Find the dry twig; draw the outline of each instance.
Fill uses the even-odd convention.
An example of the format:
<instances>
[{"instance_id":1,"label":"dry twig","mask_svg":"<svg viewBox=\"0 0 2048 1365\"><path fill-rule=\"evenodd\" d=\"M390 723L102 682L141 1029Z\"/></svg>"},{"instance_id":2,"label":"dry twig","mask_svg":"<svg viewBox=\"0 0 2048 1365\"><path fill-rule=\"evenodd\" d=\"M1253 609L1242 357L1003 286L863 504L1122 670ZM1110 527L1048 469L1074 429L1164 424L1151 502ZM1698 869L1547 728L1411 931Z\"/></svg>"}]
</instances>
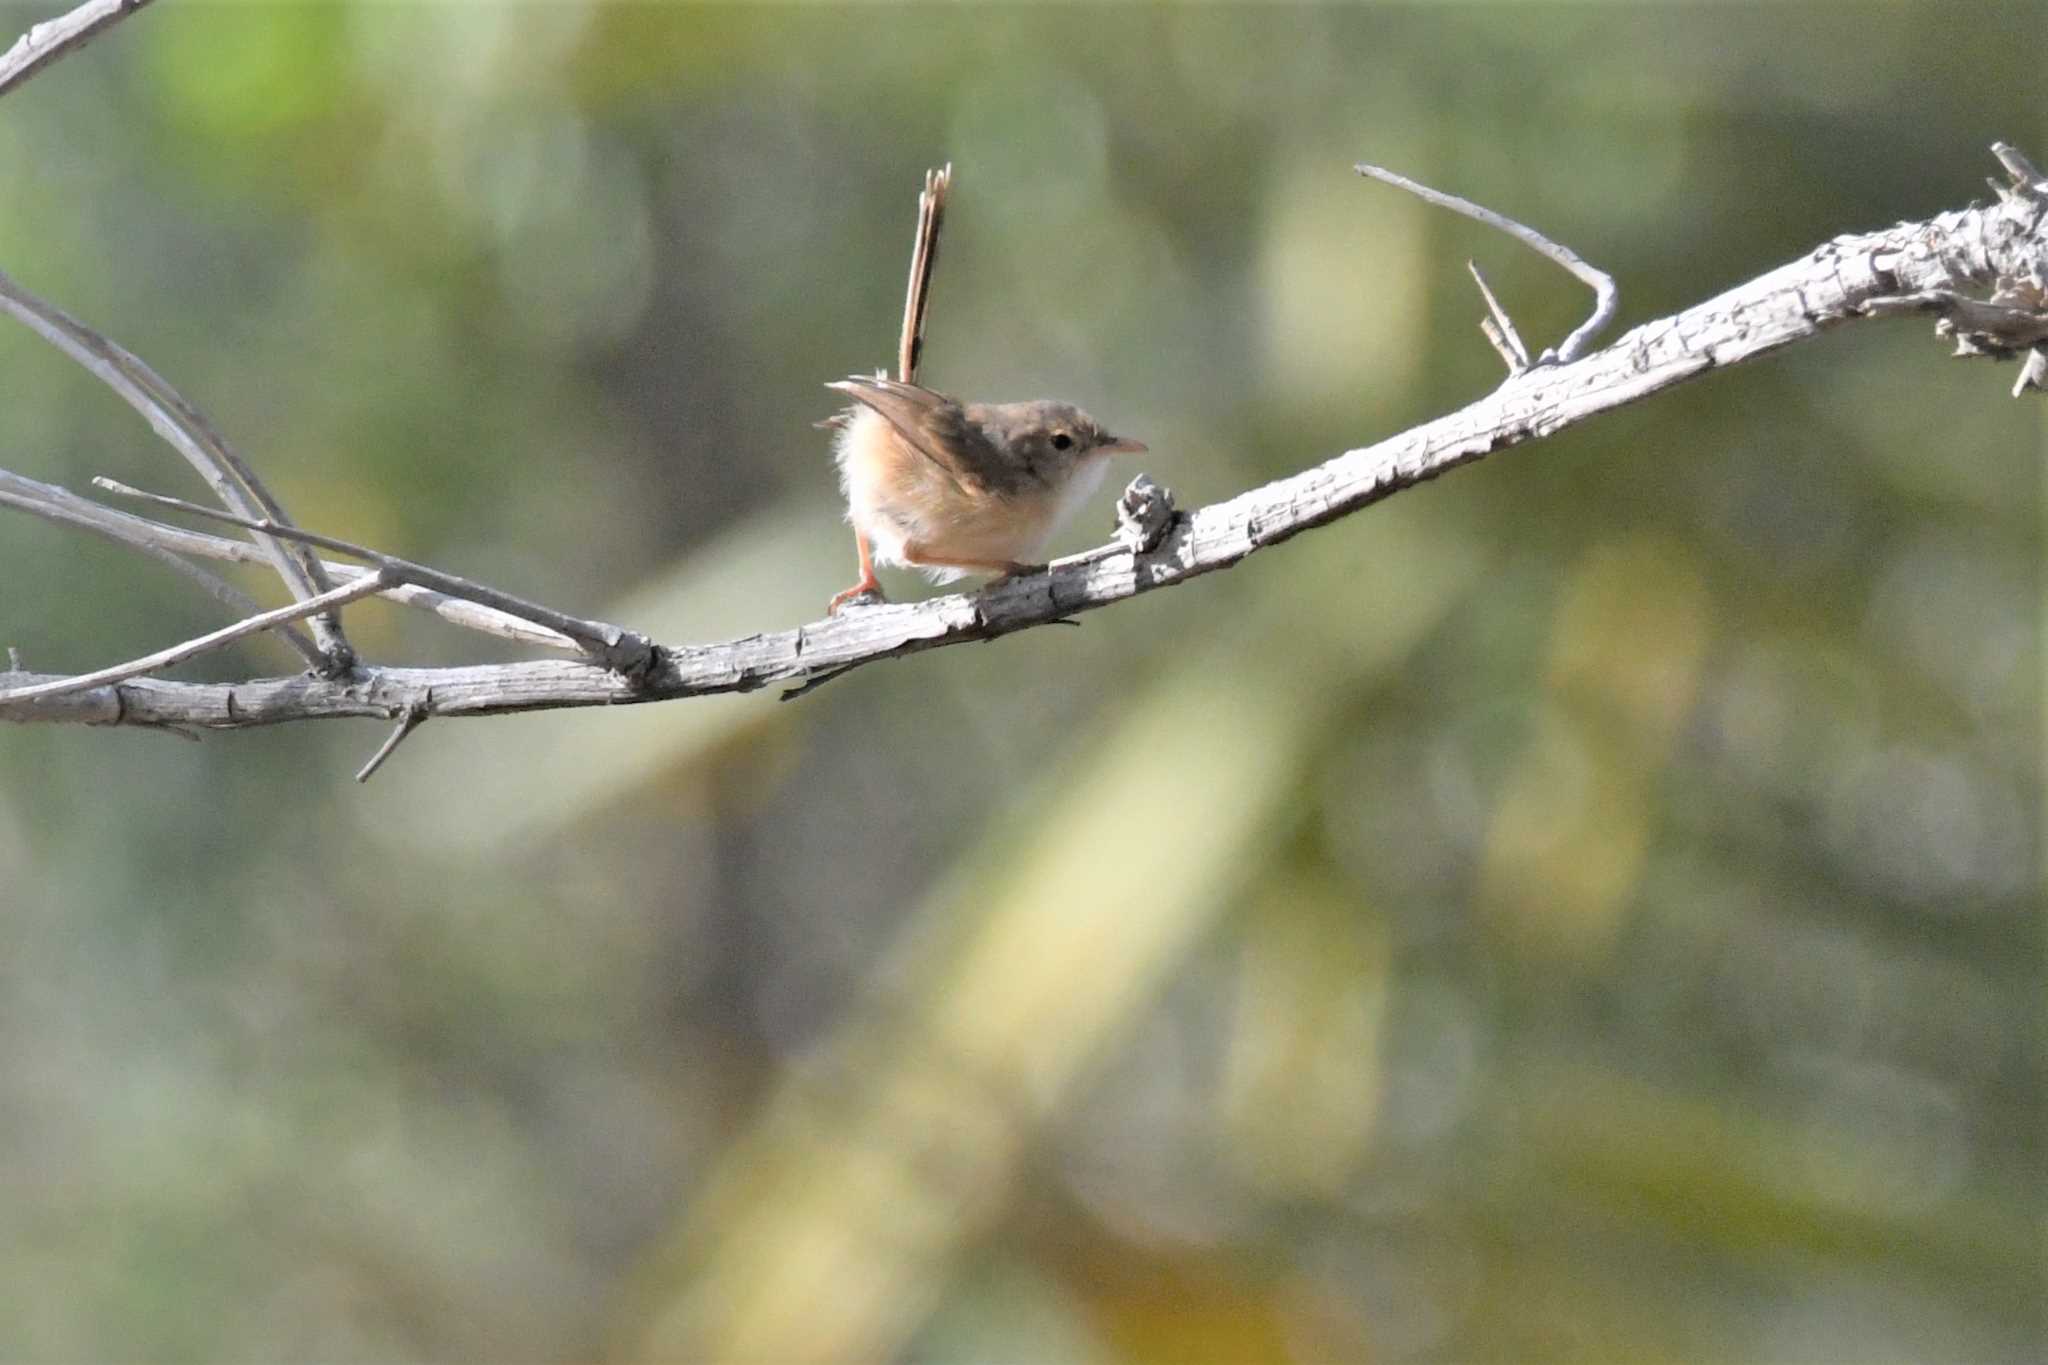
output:
<instances>
[{"instance_id":1,"label":"dry twig","mask_svg":"<svg viewBox=\"0 0 2048 1365\"><path fill-rule=\"evenodd\" d=\"M1534 363L1512 320L1502 307L1475 262L1468 260L1467 265L1488 309L1488 317L1481 322L1481 330L1502 357L1511 377L1523 373Z\"/></svg>"},{"instance_id":2,"label":"dry twig","mask_svg":"<svg viewBox=\"0 0 2048 1365\"><path fill-rule=\"evenodd\" d=\"M253 615L226 627L136 659L88 673L39 682L0 691L0 707L41 701L112 685L162 669L254 634L377 593L384 585L380 575L373 576L286 606Z\"/></svg>"},{"instance_id":3,"label":"dry twig","mask_svg":"<svg viewBox=\"0 0 2048 1365\"><path fill-rule=\"evenodd\" d=\"M62 57L84 45L99 33L152 1L148 0L89 0L63 15L33 26L0 57L0 97Z\"/></svg>"},{"instance_id":4,"label":"dry twig","mask_svg":"<svg viewBox=\"0 0 2048 1365\"><path fill-rule=\"evenodd\" d=\"M199 581L207 590L242 615L260 610L245 594L182 558L187 555L238 563L265 563L264 552L251 541L235 540L157 522L86 499L66 489L0 469L0 502L134 548ZM388 600L430 612L454 625L521 644L574 653L580 650L575 640L518 616L412 584L395 582L380 594ZM322 568L337 582L355 581L373 571L361 565L322 560Z\"/></svg>"},{"instance_id":5,"label":"dry twig","mask_svg":"<svg viewBox=\"0 0 2048 1365\"><path fill-rule=\"evenodd\" d=\"M408 709L400 719L398 724L371 757L355 775L355 781L360 784L367 783L404 740L410 736L427 718L429 713L425 706L415 706Z\"/></svg>"},{"instance_id":6,"label":"dry twig","mask_svg":"<svg viewBox=\"0 0 2048 1365\"><path fill-rule=\"evenodd\" d=\"M615 625L571 616L459 576L347 541L263 518L246 517L140 489L99 476L94 485L117 494L308 545L317 546L374 563L384 583L406 583L488 606L568 637L594 659L630 680L641 675L652 663L655 647L645 636Z\"/></svg>"},{"instance_id":7,"label":"dry twig","mask_svg":"<svg viewBox=\"0 0 2048 1365\"><path fill-rule=\"evenodd\" d=\"M134 537L124 528L102 519L111 510L77 499L86 511L68 501L51 500L23 494L16 485L34 483L0 470L0 503L135 549L197 583L208 594L240 615L254 615L262 610L255 600L218 576L191 563L163 545ZM291 625L280 625L276 632L292 638L293 647L316 658L318 649ZM256 547L243 545L253 553Z\"/></svg>"},{"instance_id":8,"label":"dry twig","mask_svg":"<svg viewBox=\"0 0 2048 1365\"><path fill-rule=\"evenodd\" d=\"M144 362L86 325L20 286L0 271L0 311L16 318L95 376L131 406L207 481L228 508L281 525L290 524L281 507L243 460L221 438L204 416ZM290 591L303 601L333 586L310 555L301 554L273 536L259 540ZM334 613L324 612L310 618L319 647L308 661L323 672L344 673L355 659Z\"/></svg>"},{"instance_id":9,"label":"dry twig","mask_svg":"<svg viewBox=\"0 0 2048 1365\"><path fill-rule=\"evenodd\" d=\"M1402 189L1430 203L1464 215L1507 234L1560 265L1584 282L1595 293L1595 308L1586 321L1553 350L1545 350L1536 363L1568 363L1579 358L1591 342L1611 321L1618 306L1618 293L1612 277L1583 260L1577 254L1526 225L1456 195L1443 192L1371 163L1359 163L1354 167L1358 173ZM1481 279L1480 286L1494 318L1511 331L1496 301Z\"/></svg>"}]
</instances>

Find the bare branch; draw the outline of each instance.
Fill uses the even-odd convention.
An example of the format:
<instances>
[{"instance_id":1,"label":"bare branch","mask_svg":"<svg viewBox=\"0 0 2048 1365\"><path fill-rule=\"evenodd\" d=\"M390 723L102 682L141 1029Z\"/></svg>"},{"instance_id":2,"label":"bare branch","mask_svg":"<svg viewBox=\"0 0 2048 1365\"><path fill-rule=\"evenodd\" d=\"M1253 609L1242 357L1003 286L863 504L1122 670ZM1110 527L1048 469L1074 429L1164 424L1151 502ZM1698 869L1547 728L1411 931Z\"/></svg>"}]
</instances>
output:
<instances>
[{"instance_id":1,"label":"bare branch","mask_svg":"<svg viewBox=\"0 0 2048 1365\"><path fill-rule=\"evenodd\" d=\"M2048 278L2048 217L2028 195L2014 193L1996 203L1830 241L1801 257L1679 313L1635 327L1608 347L1576 360L1539 364L1458 411L1213 505L1177 514L1156 488L1132 486L1118 543L1055 563L1043 572L1000 580L973 594L854 609L804 626L706 645L648 646L648 667L636 678L584 661L555 660L449 669L362 668L346 681L307 676L208 685L141 678L0 709L0 719L230 729L327 717L455 716L642 702L756 689L968 641L987 640L1050 623L1237 564L1250 555L1494 452L1540 438L1678 384L1849 324L1904 309L1994 321L2006 336L2030 335L2026 318L1959 307L1949 299L1993 298L2001 309L2048 316L2048 305L2032 308L2031 282ZM17 686L47 679L18 671L9 678Z\"/></svg>"},{"instance_id":2,"label":"bare branch","mask_svg":"<svg viewBox=\"0 0 2048 1365\"><path fill-rule=\"evenodd\" d=\"M1489 317L1481 321L1481 329L1502 357L1511 377L1522 373L1531 367L1531 357L1511 319L1501 306L1475 262L1468 260L1467 265L1488 309Z\"/></svg>"},{"instance_id":3,"label":"bare branch","mask_svg":"<svg viewBox=\"0 0 2048 1365\"><path fill-rule=\"evenodd\" d=\"M125 527L106 521L67 502L41 499L18 491L13 485L18 479L0 470L0 505L8 505L138 550L193 581L238 615L253 615L263 609L253 599L218 576L187 561L167 547L137 537ZM292 646L309 657L319 657L314 644L289 625L277 627L277 634L297 636ZM112 511L78 499L82 506L102 514ZM254 554L255 546L246 546ZM28 479L18 483L33 484Z\"/></svg>"},{"instance_id":4,"label":"bare branch","mask_svg":"<svg viewBox=\"0 0 2048 1365\"><path fill-rule=\"evenodd\" d=\"M2022 365L2011 392L2015 399L2030 391L2048 392L2048 348L2037 347L2030 351Z\"/></svg>"},{"instance_id":5,"label":"bare branch","mask_svg":"<svg viewBox=\"0 0 2048 1365\"><path fill-rule=\"evenodd\" d=\"M95 376L144 416L152 428L199 472L227 506L252 518L263 512L274 523L285 524L283 513L249 468L227 447L203 416L141 360L0 272L0 311L16 318ZM332 586L313 559L268 536L259 541L294 596L303 600ZM335 617L329 612L311 621L320 646L309 662L322 671L344 672L355 659Z\"/></svg>"},{"instance_id":6,"label":"bare branch","mask_svg":"<svg viewBox=\"0 0 2048 1365\"><path fill-rule=\"evenodd\" d=\"M354 777L358 784L364 784L372 777L403 741L407 738L427 719L429 713L425 706L416 706L408 709L401 718L397 726Z\"/></svg>"},{"instance_id":7,"label":"bare branch","mask_svg":"<svg viewBox=\"0 0 2048 1365\"><path fill-rule=\"evenodd\" d=\"M33 26L0 57L0 97L6 94L54 62L90 41L93 37L148 4L152 0L89 0L61 16Z\"/></svg>"},{"instance_id":8,"label":"bare branch","mask_svg":"<svg viewBox=\"0 0 2048 1365\"><path fill-rule=\"evenodd\" d=\"M2048 202L2048 177L2023 153L2011 145L2002 141L1995 141L1991 146L1991 151L2008 173L2014 189Z\"/></svg>"},{"instance_id":9,"label":"bare branch","mask_svg":"<svg viewBox=\"0 0 2048 1365\"><path fill-rule=\"evenodd\" d=\"M268 559L257 545L153 521L82 497L66 489L0 469L0 503L97 534L174 564L182 572L211 581L208 590L220 596L213 584L234 596L222 598L240 615L260 609L245 595L180 558L187 555L239 563L265 563ZM394 583L380 594L388 600L430 612L457 626L526 645L569 652L581 652L576 642L557 632L505 612L413 584ZM322 560L322 568L335 582L351 582L373 571L360 565ZM315 658L310 640L301 652Z\"/></svg>"},{"instance_id":10,"label":"bare branch","mask_svg":"<svg viewBox=\"0 0 2048 1365\"><path fill-rule=\"evenodd\" d=\"M811 673L799 684L782 692L777 700L784 702L794 701L806 696L860 666L863 661L858 660L830 669Z\"/></svg>"},{"instance_id":11,"label":"bare branch","mask_svg":"<svg viewBox=\"0 0 2048 1365\"><path fill-rule=\"evenodd\" d=\"M129 402L208 479L229 506L287 522L287 516L250 469L191 404L137 358L0 274L0 307L77 361ZM89 0L57 18L34 26L0 57L0 97L143 6L152 0ZM331 673L345 672L355 660L336 616L329 610L313 617L315 641L289 626L279 632L313 665ZM261 542L296 598L306 599L333 586L315 559L275 539ZM169 560L226 602L241 596L217 578L170 555ZM107 524L70 516L55 517L102 535L112 534ZM141 541L114 536L161 559L167 552Z\"/></svg>"},{"instance_id":12,"label":"bare branch","mask_svg":"<svg viewBox=\"0 0 2048 1365\"><path fill-rule=\"evenodd\" d=\"M95 477L94 484L110 492L357 557L379 566L385 582L407 582L489 606L541 625L575 641L588 654L630 677L649 667L654 647L644 636L615 625L570 616L458 576L347 541L263 519L245 517L139 489L105 477Z\"/></svg>"},{"instance_id":13,"label":"bare branch","mask_svg":"<svg viewBox=\"0 0 2048 1365\"><path fill-rule=\"evenodd\" d=\"M378 592L383 585L380 577L374 576L307 599L252 616L215 631L122 664L66 678L32 684L0 692L0 707L81 692L145 675L228 644L245 637Z\"/></svg>"},{"instance_id":14,"label":"bare branch","mask_svg":"<svg viewBox=\"0 0 2048 1365\"><path fill-rule=\"evenodd\" d=\"M1354 167L1358 173L1405 190L1437 206L1446 208L1506 233L1566 269L1593 290L1597 300L1592 314L1554 350L1545 350L1538 363L1568 363L1579 359L1591 342L1612 321L1619 298L1613 278L1585 261L1575 253L1523 224L1453 194L1431 188L1395 172L1366 162Z\"/></svg>"}]
</instances>

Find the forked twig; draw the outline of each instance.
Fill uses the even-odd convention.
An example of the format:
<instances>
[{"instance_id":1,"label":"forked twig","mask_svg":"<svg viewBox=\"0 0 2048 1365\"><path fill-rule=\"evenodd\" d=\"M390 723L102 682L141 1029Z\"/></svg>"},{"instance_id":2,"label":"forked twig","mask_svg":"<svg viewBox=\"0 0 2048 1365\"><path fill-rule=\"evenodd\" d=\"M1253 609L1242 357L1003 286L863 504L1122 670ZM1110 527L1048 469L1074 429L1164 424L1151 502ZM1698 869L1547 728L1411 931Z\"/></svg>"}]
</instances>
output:
<instances>
[{"instance_id":1,"label":"forked twig","mask_svg":"<svg viewBox=\"0 0 2048 1365\"><path fill-rule=\"evenodd\" d=\"M260 510L280 521L287 520L276 501L194 407L138 359L0 274L0 306L79 362L128 401L219 490L224 482L241 496L222 490L223 501L244 511ZM86 0L68 12L31 27L0 56L0 97L109 28L149 4L152 0ZM333 613L324 611L313 619L314 640L292 626L278 631L316 669L337 674L351 666L355 657ZM261 542L294 597L306 600L333 585L320 568L275 539ZM219 579L172 556L169 560L223 601L248 600ZM106 536L106 526L72 518L56 517ZM123 541L161 558L164 552L131 539ZM182 442L170 433L184 427Z\"/></svg>"},{"instance_id":2,"label":"forked twig","mask_svg":"<svg viewBox=\"0 0 2048 1365\"><path fill-rule=\"evenodd\" d=\"M166 495L145 491L103 476L93 479L95 485L109 492L253 530L324 548L377 565L386 583L408 582L456 597L479 602L546 627L575 641L591 657L632 679L652 665L655 651L652 642L638 633L611 624L574 617L449 573L337 538L261 519L247 518Z\"/></svg>"},{"instance_id":3,"label":"forked twig","mask_svg":"<svg viewBox=\"0 0 2048 1365\"><path fill-rule=\"evenodd\" d=\"M103 382L147 420L152 429L184 457L231 510L278 525L290 524L273 497L198 411L139 358L0 272L0 309L24 324ZM332 586L311 556L267 535L260 542L293 595L304 600ZM319 647L308 661L321 672L345 672L355 659L335 616L325 612L311 620Z\"/></svg>"},{"instance_id":4,"label":"forked twig","mask_svg":"<svg viewBox=\"0 0 2048 1365\"><path fill-rule=\"evenodd\" d=\"M1594 312L1554 350L1546 349L1535 364L1568 363L1577 360L1613 317L1619 301L1613 277L1584 261L1574 252L1524 224L1458 196L1434 189L1400 174L1370 163L1357 163L1356 172L1404 190L1432 204L1454 211L1509 235L1572 273L1595 292Z\"/></svg>"},{"instance_id":5,"label":"forked twig","mask_svg":"<svg viewBox=\"0 0 2048 1365\"><path fill-rule=\"evenodd\" d=\"M167 546L140 538L107 517L125 515L79 499L91 513L64 501L47 500L17 492L10 483L34 484L0 470L0 503L135 549L197 583L205 592L243 617L264 610L255 600L218 576L186 560ZM292 625L280 625L274 633L294 637L292 646L309 659L318 657L317 647ZM236 543L253 555L260 554L252 544Z\"/></svg>"},{"instance_id":6,"label":"forked twig","mask_svg":"<svg viewBox=\"0 0 2048 1365\"><path fill-rule=\"evenodd\" d=\"M153 556L193 577L242 616L260 610L258 605L227 583L182 558L187 555L238 563L266 563L266 557L257 544L161 523L81 497L67 489L0 469L0 503L95 534ZM557 632L492 607L408 583L394 583L381 594L388 600L430 612L454 625L518 643L559 651L581 652L576 642ZM353 581L372 571L361 565L322 560L322 567L335 582Z\"/></svg>"},{"instance_id":7,"label":"forked twig","mask_svg":"<svg viewBox=\"0 0 2048 1365\"><path fill-rule=\"evenodd\" d=\"M380 574L248 618L149 655L95 671L0 692L0 706L33 701L85 691L149 674L248 636L380 592L385 584Z\"/></svg>"},{"instance_id":8,"label":"forked twig","mask_svg":"<svg viewBox=\"0 0 2048 1365\"><path fill-rule=\"evenodd\" d=\"M1481 329L1501 356L1512 378L1526 371L1533 365L1530 355L1511 319L1501 306L1475 262L1468 260L1468 269L1481 293L1490 315L1481 321Z\"/></svg>"}]
</instances>

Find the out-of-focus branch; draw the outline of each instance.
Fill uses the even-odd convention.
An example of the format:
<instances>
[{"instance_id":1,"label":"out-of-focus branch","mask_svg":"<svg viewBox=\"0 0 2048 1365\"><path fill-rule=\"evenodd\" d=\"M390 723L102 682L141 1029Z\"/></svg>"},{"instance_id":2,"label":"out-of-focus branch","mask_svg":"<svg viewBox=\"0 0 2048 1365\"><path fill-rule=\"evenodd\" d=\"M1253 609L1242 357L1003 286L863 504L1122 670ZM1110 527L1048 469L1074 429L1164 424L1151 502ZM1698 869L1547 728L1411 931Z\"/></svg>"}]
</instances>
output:
<instances>
[{"instance_id":1,"label":"out-of-focus branch","mask_svg":"<svg viewBox=\"0 0 2048 1365\"><path fill-rule=\"evenodd\" d=\"M281 504L199 410L144 362L86 325L34 295L0 271L0 309L25 324L108 385L131 406L206 479L227 507L246 515L289 525ZM0 96L145 4L150 0L89 0L58 19L34 26L0 59ZM356 660L335 612L327 609L310 617L316 645L295 629L284 635L318 670L331 676L348 672ZM334 587L318 560L302 548L267 535L258 540L294 597L304 601Z\"/></svg>"},{"instance_id":2,"label":"out-of-focus branch","mask_svg":"<svg viewBox=\"0 0 2048 1365\"><path fill-rule=\"evenodd\" d=\"M1595 293L1595 307L1587 319L1553 350L1546 350L1540 358L1542 363L1575 361L1593 340L1610 323L1618 307L1618 291L1612 276L1583 260L1575 252L1522 223L1456 195L1441 191L1371 163L1360 163L1354 168L1359 174L1376 179L1500 231L1548 258L1584 282ZM1526 350L1475 266L1471 268L1491 313L1489 322L1505 336L1495 347L1518 352L1521 366L1527 368ZM1521 372L1510 359L1511 374ZM1505 338L1513 338L1511 349Z\"/></svg>"},{"instance_id":3,"label":"out-of-focus branch","mask_svg":"<svg viewBox=\"0 0 2048 1365\"><path fill-rule=\"evenodd\" d=\"M112 685L159 670L246 637L373 594L384 586L381 577L373 576L290 605L257 614L217 630L127 662L87 673L27 684L0 691L0 707L36 702Z\"/></svg>"},{"instance_id":4,"label":"out-of-focus branch","mask_svg":"<svg viewBox=\"0 0 2048 1365\"><path fill-rule=\"evenodd\" d=\"M0 97L59 59L77 49L108 28L153 0L89 0L59 17L34 25L0 57Z\"/></svg>"},{"instance_id":5,"label":"out-of-focus branch","mask_svg":"<svg viewBox=\"0 0 2048 1365\"><path fill-rule=\"evenodd\" d=\"M238 615L249 616L263 609L248 595L211 572L187 561L157 538L127 526L115 518L126 516L67 492L0 470L0 503L132 548L199 584L202 589ZM289 624L277 627L277 633L288 637L293 647L309 657L317 657L317 646ZM239 543L253 555L261 554L253 545ZM61 496L52 498L39 495L44 489Z\"/></svg>"},{"instance_id":6,"label":"out-of-focus branch","mask_svg":"<svg viewBox=\"0 0 2048 1365\"><path fill-rule=\"evenodd\" d=\"M247 516L285 523L283 511L245 463L229 449L204 416L140 359L0 272L0 311L17 319L103 382L146 419L154 431L183 456L228 507ZM314 560L273 536L258 540L293 595L303 600L333 587ZM343 672L355 660L333 612L311 618L318 646L307 662L326 673Z\"/></svg>"},{"instance_id":7,"label":"out-of-focus branch","mask_svg":"<svg viewBox=\"0 0 2048 1365\"><path fill-rule=\"evenodd\" d=\"M164 524L86 499L66 489L0 469L0 503L127 545L194 578L241 616L260 610L245 594L180 557L191 556L237 563L265 563L265 555L255 544ZM581 651L576 642L565 635L506 612L409 583L391 583L379 594L388 600L433 613L453 625L525 645L572 653ZM358 565L322 559L322 566L331 579L344 583L369 575L374 570Z\"/></svg>"},{"instance_id":8,"label":"out-of-focus branch","mask_svg":"<svg viewBox=\"0 0 2048 1365\"><path fill-rule=\"evenodd\" d=\"M612 624L575 617L458 576L338 538L265 519L249 518L135 488L101 476L93 482L108 491L305 544L317 546L375 563L385 583L409 583L493 607L564 635L604 666L632 679L639 677L652 660L653 644L643 636Z\"/></svg>"},{"instance_id":9,"label":"out-of-focus branch","mask_svg":"<svg viewBox=\"0 0 2048 1365\"><path fill-rule=\"evenodd\" d=\"M1828 242L1800 258L1672 316L1640 325L1607 347L1574 361L1541 361L1456 412L1191 513L1174 513L1156 492L1128 499L1120 542L966 594L856 609L803 626L713 644L652 647L649 665L637 675L590 662L552 661L447 669L360 668L346 680L303 677L208 685L137 679L0 711L0 718L227 728L341 716L434 717L644 702L756 689L957 643L990 639L1054 622L1213 571L1493 452L1546 436L1664 389L1852 322L1903 311L1934 312L1965 354L2020 357L2039 345L2048 312L2048 191L2017 174L1996 203ZM276 527L277 532L360 553L360 548ZM39 681L41 676L16 674L12 685ZM478 588L451 579L458 596Z\"/></svg>"}]
</instances>

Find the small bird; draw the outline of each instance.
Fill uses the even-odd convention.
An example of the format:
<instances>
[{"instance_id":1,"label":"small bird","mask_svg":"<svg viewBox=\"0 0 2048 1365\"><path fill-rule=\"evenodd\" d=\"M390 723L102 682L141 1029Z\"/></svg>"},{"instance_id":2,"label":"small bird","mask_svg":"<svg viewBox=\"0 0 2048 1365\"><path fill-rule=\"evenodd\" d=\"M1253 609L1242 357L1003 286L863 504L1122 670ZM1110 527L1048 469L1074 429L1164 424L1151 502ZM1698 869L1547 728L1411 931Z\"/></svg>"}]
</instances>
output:
<instances>
[{"instance_id":1,"label":"small bird","mask_svg":"<svg viewBox=\"0 0 2048 1365\"><path fill-rule=\"evenodd\" d=\"M1015 574L1033 566L1060 522L1097 488L1113 455L1146 451L1142 442L1112 435L1079 408L1052 400L967 405L915 383L938 235L951 182L951 166L927 174L920 210L899 357L899 378L855 376L826 385L852 398L854 406L819 425L835 428L834 452L859 555L860 581L831 599L831 613L855 598L880 594L877 563L922 569L936 582L948 582L970 573Z\"/></svg>"}]
</instances>

